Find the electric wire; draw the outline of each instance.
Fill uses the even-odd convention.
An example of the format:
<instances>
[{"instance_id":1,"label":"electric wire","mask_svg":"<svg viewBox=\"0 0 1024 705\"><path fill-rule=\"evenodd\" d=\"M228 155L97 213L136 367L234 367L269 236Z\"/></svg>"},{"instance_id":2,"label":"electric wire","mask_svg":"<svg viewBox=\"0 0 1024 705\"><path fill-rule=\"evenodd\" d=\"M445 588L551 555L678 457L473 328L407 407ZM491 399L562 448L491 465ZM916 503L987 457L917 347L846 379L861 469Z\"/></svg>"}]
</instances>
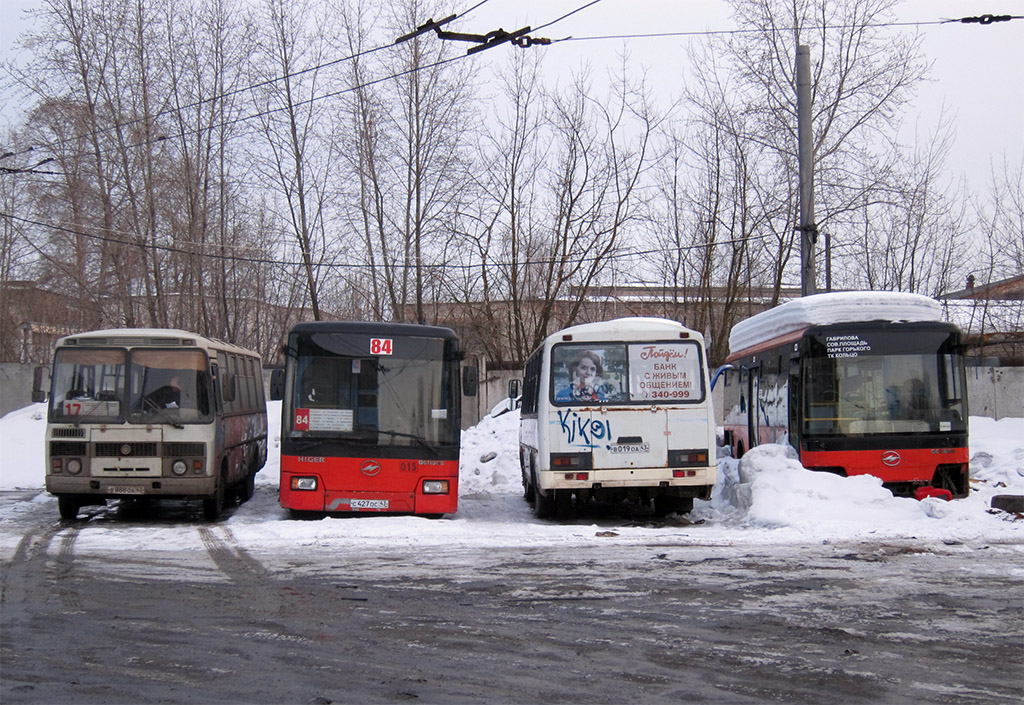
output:
<instances>
[{"instance_id":1,"label":"electric wire","mask_svg":"<svg viewBox=\"0 0 1024 705\"><path fill-rule=\"evenodd\" d=\"M180 246L152 243L141 244L111 236L98 234L87 230L48 223L0 211L0 217L66 234L128 247L217 260L224 260L246 264L273 265L288 267L304 267L306 262L276 259L268 257L247 257L217 252L201 252ZM553 265L564 261L556 258L541 259L516 262L493 261L488 264L481 262L459 264L450 262L435 264L398 263L388 265L396 269L412 269L418 266L423 269L440 270L446 269L469 270L485 267L516 267ZM645 257L670 251L664 248L659 249L631 250L603 255L593 255L574 258L572 262L593 262ZM725 245L747 243L765 239L766 235L753 235L748 237L723 240L669 248L671 252L703 249ZM353 262L322 262L316 266L331 269L383 269L381 265ZM219 249L240 249L233 247L224 248L215 243L208 243L208 247Z\"/></svg>"}]
</instances>

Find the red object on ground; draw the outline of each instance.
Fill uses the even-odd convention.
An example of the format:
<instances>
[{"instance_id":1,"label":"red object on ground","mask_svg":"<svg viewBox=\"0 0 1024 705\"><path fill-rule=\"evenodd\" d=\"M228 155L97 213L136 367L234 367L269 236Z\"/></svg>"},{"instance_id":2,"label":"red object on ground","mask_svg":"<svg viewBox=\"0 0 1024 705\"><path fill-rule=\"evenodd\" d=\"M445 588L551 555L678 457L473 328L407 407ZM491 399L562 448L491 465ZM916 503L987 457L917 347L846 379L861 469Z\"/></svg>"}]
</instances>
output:
<instances>
[{"instance_id":1,"label":"red object on ground","mask_svg":"<svg viewBox=\"0 0 1024 705\"><path fill-rule=\"evenodd\" d=\"M931 486L918 487L915 493L915 499L919 500L919 501L928 497L937 497L949 501L952 499L952 492L947 489L942 489Z\"/></svg>"}]
</instances>

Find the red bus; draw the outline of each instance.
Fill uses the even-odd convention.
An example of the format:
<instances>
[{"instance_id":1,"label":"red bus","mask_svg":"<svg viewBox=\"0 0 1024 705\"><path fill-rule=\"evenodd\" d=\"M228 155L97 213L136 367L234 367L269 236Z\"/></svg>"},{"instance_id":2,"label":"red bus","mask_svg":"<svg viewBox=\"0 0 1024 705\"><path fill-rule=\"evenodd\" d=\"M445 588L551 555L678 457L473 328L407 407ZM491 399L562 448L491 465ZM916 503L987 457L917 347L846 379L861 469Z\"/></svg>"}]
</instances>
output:
<instances>
[{"instance_id":1,"label":"red bus","mask_svg":"<svg viewBox=\"0 0 1024 705\"><path fill-rule=\"evenodd\" d=\"M840 292L809 296L780 305L735 325L730 334L730 353L724 373L725 440L737 457L762 442L789 442L806 468L845 476L864 474L876 475L895 495L961 497L968 495L968 420L962 339L958 327L943 321L941 305L921 295L889 292Z\"/></svg>"},{"instance_id":2,"label":"red bus","mask_svg":"<svg viewBox=\"0 0 1024 705\"><path fill-rule=\"evenodd\" d=\"M407 324L356 322L319 322L298 324L290 332L285 350L286 367L273 378L272 397L283 398L279 497L281 505L295 514L338 512L389 512L439 516L457 511L461 425L460 352L458 339L451 329ZM466 395L476 394L476 368L466 367Z\"/></svg>"}]
</instances>

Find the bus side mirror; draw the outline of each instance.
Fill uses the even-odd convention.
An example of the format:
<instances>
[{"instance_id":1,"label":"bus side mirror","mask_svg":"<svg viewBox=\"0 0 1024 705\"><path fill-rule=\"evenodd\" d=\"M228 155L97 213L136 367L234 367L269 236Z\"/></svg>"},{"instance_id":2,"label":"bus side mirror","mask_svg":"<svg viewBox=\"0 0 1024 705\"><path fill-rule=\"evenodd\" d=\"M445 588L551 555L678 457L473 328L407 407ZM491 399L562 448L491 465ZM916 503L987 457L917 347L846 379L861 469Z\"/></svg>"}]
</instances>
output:
<instances>
[{"instance_id":1,"label":"bus side mirror","mask_svg":"<svg viewBox=\"0 0 1024 705\"><path fill-rule=\"evenodd\" d=\"M283 399L284 387L284 369L274 369L271 374L270 385L270 399L273 401L278 401Z\"/></svg>"},{"instance_id":2,"label":"bus side mirror","mask_svg":"<svg viewBox=\"0 0 1024 705\"><path fill-rule=\"evenodd\" d=\"M462 380L463 392L465 396L476 396L478 391L479 379L479 371L477 366L473 365L469 365L462 368Z\"/></svg>"},{"instance_id":3,"label":"bus side mirror","mask_svg":"<svg viewBox=\"0 0 1024 705\"><path fill-rule=\"evenodd\" d=\"M31 398L34 403L40 403L47 401L46 383L46 379L49 368L42 366L36 366L33 371L33 381L32 394Z\"/></svg>"},{"instance_id":4,"label":"bus side mirror","mask_svg":"<svg viewBox=\"0 0 1024 705\"><path fill-rule=\"evenodd\" d=\"M509 398L515 400L520 396L521 380L517 379L512 379L509 381L508 394Z\"/></svg>"}]
</instances>

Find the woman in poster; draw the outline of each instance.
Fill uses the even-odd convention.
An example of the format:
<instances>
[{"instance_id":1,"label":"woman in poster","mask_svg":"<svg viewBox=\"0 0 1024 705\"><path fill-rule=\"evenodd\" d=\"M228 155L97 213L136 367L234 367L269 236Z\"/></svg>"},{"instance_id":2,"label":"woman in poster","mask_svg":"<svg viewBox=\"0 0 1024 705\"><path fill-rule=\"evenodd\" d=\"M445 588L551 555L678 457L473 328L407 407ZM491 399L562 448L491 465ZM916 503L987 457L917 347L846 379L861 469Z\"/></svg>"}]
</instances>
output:
<instances>
[{"instance_id":1,"label":"woman in poster","mask_svg":"<svg viewBox=\"0 0 1024 705\"><path fill-rule=\"evenodd\" d=\"M601 377L604 373L600 355L590 350L577 353L569 362L567 366L571 383L557 392L554 401L579 401L583 402L600 401L606 401L606 396L601 390L602 381Z\"/></svg>"}]
</instances>

